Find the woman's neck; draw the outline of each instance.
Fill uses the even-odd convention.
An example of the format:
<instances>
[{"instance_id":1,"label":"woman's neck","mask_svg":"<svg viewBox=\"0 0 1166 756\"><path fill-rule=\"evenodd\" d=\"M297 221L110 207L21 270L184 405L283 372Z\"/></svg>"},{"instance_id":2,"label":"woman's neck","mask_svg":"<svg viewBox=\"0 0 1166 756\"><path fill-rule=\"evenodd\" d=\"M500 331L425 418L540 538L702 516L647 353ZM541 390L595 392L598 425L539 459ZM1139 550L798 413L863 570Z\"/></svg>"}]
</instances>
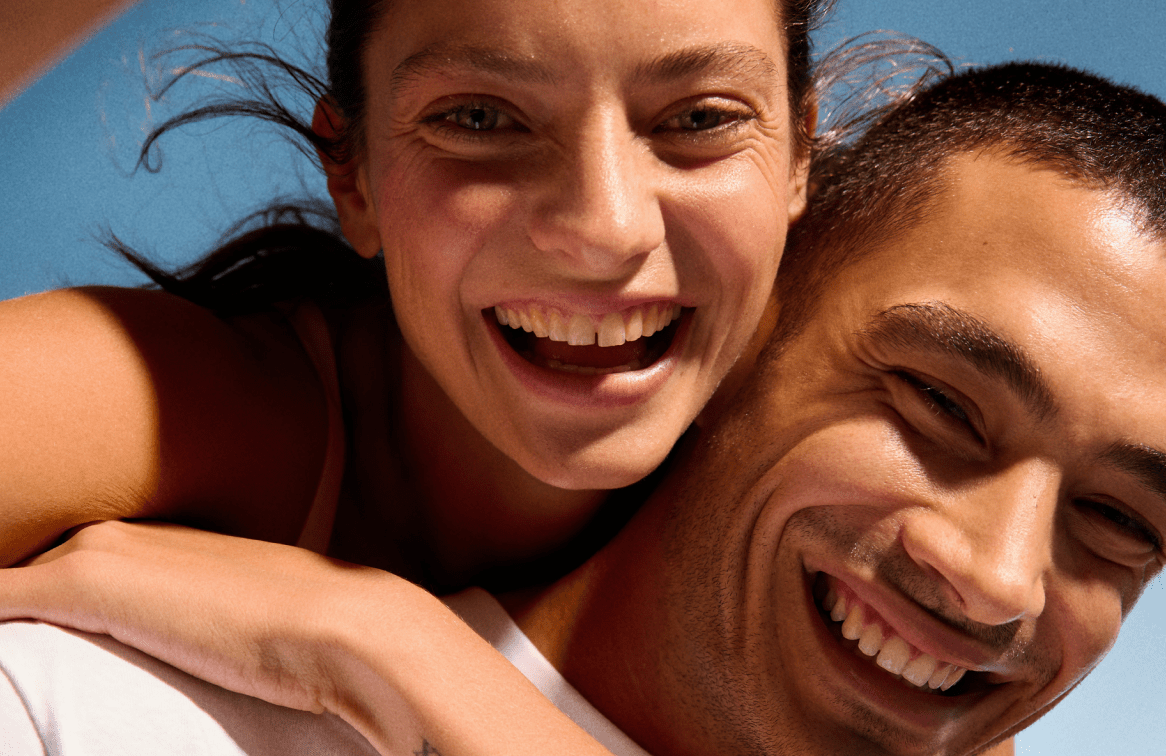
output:
<instances>
[{"instance_id":1,"label":"woman's neck","mask_svg":"<svg viewBox=\"0 0 1166 756\"><path fill-rule=\"evenodd\" d=\"M352 312L338 349L350 444L346 488L333 555L389 569L435 588L455 588L472 582L485 571L530 562L549 553L576 536L606 498L606 491L560 489L537 480L494 446L472 426L404 344L387 307Z\"/></svg>"},{"instance_id":2,"label":"woman's neck","mask_svg":"<svg viewBox=\"0 0 1166 756\"><path fill-rule=\"evenodd\" d=\"M465 417L407 348L402 350L399 402L399 447L419 502L423 502L424 541L433 549L436 563L455 584L466 581L487 568L526 562L549 553L572 538L587 523L606 496L605 491L560 489L536 479L488 441Z\"/></svg>"}]
</instances>

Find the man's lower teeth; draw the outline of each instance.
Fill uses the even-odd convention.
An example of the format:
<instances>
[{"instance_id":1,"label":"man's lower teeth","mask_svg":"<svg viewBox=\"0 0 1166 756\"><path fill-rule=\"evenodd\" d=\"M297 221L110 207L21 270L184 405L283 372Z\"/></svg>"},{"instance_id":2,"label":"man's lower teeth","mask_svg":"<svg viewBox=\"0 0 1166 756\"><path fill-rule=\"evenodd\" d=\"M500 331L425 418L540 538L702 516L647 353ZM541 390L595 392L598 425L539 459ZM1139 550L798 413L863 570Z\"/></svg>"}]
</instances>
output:
<instances>
[{"instance_id":1,"label":"man's lower teeth","mask_svg":"<svg viewBox=\"0 0 1166 756\"><path fill-rule=\"evenodd\" d=\"M879 623L866 623L863 605L850 601L831 590L825 598L822 608L828 612L832 621L842 624L841 631L844 638L857 641L859 650L866 656L872 657L878 666L923 690L933 692L947 691L962 679L967 670L951 664L942 663L933 657L914 649L897 634L885 639Z\"/></svg>"}]
</instances>

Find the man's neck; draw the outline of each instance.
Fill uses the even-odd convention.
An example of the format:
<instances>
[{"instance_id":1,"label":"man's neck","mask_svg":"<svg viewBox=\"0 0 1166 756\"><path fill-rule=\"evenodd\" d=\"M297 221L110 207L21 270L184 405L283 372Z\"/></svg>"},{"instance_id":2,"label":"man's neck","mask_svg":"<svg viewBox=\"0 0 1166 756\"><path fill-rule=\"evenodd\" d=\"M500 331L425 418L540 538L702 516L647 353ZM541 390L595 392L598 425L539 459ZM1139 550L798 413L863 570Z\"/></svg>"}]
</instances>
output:
<instances>
[{"instance_id":1,"label":"man's neck","mask_svg":"<svg viewBox=\"0 0 1166 756\"><path fill-rule=\"evenodd\" d=\"M662 742L650 713L667 708L668 686L653 664L659 657L659 624L654 615L660 584L653 569L662 563L659 552L659 521L643 510L609 545L578 569L547 588L508 594L498 598L522 631L541 653L590 703L648 751L660 754L668 752L657 748Z\"/></svg>"}]
</instances>

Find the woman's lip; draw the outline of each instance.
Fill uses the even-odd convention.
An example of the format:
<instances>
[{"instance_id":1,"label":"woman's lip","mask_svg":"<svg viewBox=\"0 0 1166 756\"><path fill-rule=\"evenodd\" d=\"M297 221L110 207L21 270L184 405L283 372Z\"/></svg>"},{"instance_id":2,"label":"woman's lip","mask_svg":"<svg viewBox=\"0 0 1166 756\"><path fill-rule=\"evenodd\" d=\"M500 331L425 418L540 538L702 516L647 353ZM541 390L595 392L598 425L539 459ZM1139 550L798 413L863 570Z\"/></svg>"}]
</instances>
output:
<instances>
[{"instance_id":1,"label":"woman's lip","mask_svg":"<svg viewBox=\"0 0 1166 756\"><path fill-rule=\"evenodd\" d=\"M813 572L805 575L804 590L807 616L812 632L828 668L834 671L835 686L848 688L852 695L868 702L912 729L932 733L980 702L992 692L975 692L949 697L913 689L908 683L878 667L872 660L862 658L844 647L831 632L814 599L812 590Z\"/></svg>"},{"instance_id":2,"label":"woman's lip","mask_svg":"<svg viewBox=\"0 0 1166 756\"><path fill-rule=\"evenodd\" d=\"M677 368L691 331L691 314L687 311L682 317L672 341L665 353L651 365L640 370L598 375L588 375L558 371L531 363L515 352L505 339L491 312L483 312L483 323L503 363L522 385L531 393L556 403L591 409L629 406L646 400L662 389Z\"/></svg>"}]
</instances>

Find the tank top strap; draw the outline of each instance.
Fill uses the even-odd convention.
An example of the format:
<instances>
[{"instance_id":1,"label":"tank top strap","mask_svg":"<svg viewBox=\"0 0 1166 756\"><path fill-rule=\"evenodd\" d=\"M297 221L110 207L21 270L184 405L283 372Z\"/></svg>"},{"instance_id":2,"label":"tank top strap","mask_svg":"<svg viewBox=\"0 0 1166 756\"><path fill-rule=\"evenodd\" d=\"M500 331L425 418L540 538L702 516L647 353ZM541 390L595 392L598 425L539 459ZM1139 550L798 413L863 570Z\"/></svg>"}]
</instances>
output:
<instances>
[{"instance_id":1,"label":"tank top strap","mask_svg":"<svg viewBox=\"0 0 1166 756\"><path fill-rule=\"evenodd\" d=\"M321 475L310 511L296 545L320 554L325 554L329 546L343 479L345 459L345 433L335 355L331 336L324 315L316 304L306 301L287 311L288 319L318 373L325 396L328 419L326 453Z\"/></svg>"}]
</instances>

